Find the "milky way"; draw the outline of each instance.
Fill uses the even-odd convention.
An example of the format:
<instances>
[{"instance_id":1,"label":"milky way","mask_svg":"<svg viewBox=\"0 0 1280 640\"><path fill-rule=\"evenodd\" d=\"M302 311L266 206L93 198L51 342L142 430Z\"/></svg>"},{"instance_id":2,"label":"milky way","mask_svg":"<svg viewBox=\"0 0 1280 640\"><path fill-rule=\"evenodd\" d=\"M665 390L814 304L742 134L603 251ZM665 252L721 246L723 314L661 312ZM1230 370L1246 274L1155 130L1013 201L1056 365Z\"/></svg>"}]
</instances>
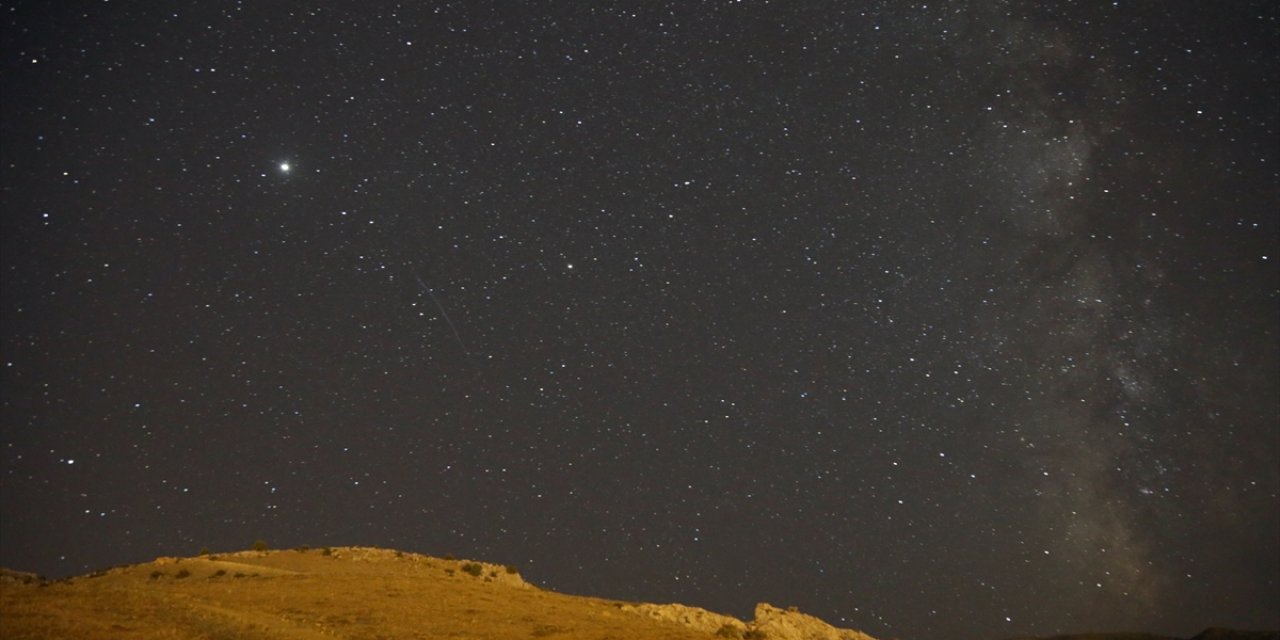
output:
<instances>
[{"instance_id":1,"label":"milky way","mask_svg":"<svg viewBox=\"0 0 1280 640\"><path fill-rule=\"evenodd\" d=\"M0 134L4 351L0 411L0 565L59 576L210 547L367 544L510 563L545 588L630 600L677 601L745 617L757 600L800 609L878 637L971 639L1117 628L1190 635L1207 626L1280 627L1280 471L1277 234L1277 15L1272 2L1050 3L474 3L268 4L5 5Z\"/></svg>"}]
</instances>

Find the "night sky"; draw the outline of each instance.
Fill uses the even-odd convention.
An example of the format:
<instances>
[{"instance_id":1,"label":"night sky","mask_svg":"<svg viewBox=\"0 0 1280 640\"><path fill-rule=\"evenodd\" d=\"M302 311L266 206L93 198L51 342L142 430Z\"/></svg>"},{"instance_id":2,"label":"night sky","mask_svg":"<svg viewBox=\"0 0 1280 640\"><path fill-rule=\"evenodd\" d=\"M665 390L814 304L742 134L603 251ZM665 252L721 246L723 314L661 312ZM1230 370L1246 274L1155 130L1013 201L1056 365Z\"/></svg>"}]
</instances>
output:
<instances>
[{"instance_id":1,"label":"night sky","mask_svg":"<svg viewBox=\"0 0 1280 640\"><path fill-rule=\"evenodd\" d=\"M56 576L209 549L364 544L516 564L530 581L557 591L700 606L746 618L757 600L790 606L882 638L962 640L1111 628L1191 635L1206 626L1280 627L1280 122L1280 7L1271 2L468 2L1 2L0 187L3 346L0 427L0 565Z\"/></svg>"}]
</instances>

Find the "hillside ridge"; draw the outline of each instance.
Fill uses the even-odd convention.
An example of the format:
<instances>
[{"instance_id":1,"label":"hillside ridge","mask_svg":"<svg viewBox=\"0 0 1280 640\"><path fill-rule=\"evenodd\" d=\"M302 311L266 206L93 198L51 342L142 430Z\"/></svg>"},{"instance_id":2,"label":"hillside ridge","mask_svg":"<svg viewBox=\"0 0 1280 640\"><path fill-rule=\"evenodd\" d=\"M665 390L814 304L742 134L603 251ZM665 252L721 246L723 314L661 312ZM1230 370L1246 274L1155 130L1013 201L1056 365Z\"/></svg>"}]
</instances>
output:
<instances>
[{"instance_id":1,"label":"hillside ridge","mask_svg":"<svg viewBox=\"0 0 1280 640\"><path fill-rule=\"evenodd\" d=\"M1171 636L1132 632L1090 633L1058 635L1042 637L1024 636L1007 639L1011 640L1280 640L1280 630L1269 630L1263 631L1230 629L1210 627L1190 638L1182 638Z\"/></svg>"},{"instance_id":2,"label":"hillside ridge","mask_svg":"<svg viewBox=\"0 0 1280 640\"><path fill-rule=\"evenodd\" d=\"M149 562L112 567L52 581L32 573L0 568L0 637L17 639L63 637L193 640L200 638L311 640L323 638L460 638L483 640L532 637L562 640L706 640L711 637L750 640L876 640L863 632L838 628L798 610L759 602L750 621L688 605L629 602L558 593L528 583L514 566L367 546L302 547L286 550L239 550L186 557L161 556ZM1280 631L1244 631L1210 628L1187 640L1280 640ZM1185 640L1169 636L1135 633L1095 633L1009 640Z\"/></svg>"},{"instance_id":3,"label":"hillside ridge","mask_svg":"<svg viewBox=\"0 0 1280 640\"><path fill-rule=\"evenodd\" d=\"M395 638L452 637L486 640L520 637L605 640L685 640L715 638L754 640L876 640L862 632L837 628L813 616L759 602L751 622L683 604L637 603L563 594L533 586L513 566L374 547L338 546L284 550L240 550L187 557L161 556L150 562L112 567L65 579L47 580L28 573L0 569L0 638L95 637L194 639L211 637L303 639L320 638Z\"/></svg>"}]
</instances>

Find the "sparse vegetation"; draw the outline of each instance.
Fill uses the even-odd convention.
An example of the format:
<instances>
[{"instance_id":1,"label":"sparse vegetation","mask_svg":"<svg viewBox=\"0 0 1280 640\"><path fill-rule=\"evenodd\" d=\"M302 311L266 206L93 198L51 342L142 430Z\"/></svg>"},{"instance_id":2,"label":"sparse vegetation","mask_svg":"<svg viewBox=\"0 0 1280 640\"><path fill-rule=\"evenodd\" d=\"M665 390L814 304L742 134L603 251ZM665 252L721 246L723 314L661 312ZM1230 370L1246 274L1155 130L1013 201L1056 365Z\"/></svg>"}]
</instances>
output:
<instances>
[{"instance_id":1,"label":"sparse vegetation","mask_svg":"<svg viewBox=\"0 0 1280 640\"><path fill-rule=\"evenodd\" d=\"M253 543L252 549L259 552L266 551L268 548L267 541L260 539Z\"/></svg>"},{"instance_id":2,"label":"sparse vegetation","mask_svg":"<svg viewBox=\"0 0 1280 640\"><path fill-rule=\"evenodd\" d=\"M504 566L506 573L514 575L514 574L518 574L518 570L516 566L509 564Z\"/></svg>"},{"instance_id":3,"label":"sparse vegetation","mask_svg":"<svg viewBox=\"0 0 1280 640\"><path fill-rule=\"evenodd\" d=\"M296 550L300 553L305 553L309 551L310 549L309 545L304 544L297 547L296 546Z\"/></svg>"},{"instance_id":4,"label":"sparse vegetation","mask_svg":"<svg viewBox=\"0 0 1280 640\"><path fill-rule=\"evenodd\" d=\"M322 555L325 556L332 556L332 549L329 547L324 547L322 551Z\"/></svg>"},{"instance_id":5,"label":"sparse vegetation","mask_svg":"<svg viewBox=\"0 0 1280 640\"><path fill-rule=\"evenodd\" d=\"M38 574L0 569L0 584L10 584L35 585L42 586L47 582L46 578Z\"/></svg>"},{"instance_id":6,"label":"sparse vegetation","mask_svg":"<svg viewBox=\"0 0 1280 640\"><path fill-rule=\"evenodd\" d=\"M452 554L445 554L442 558L449 561L453 561L456 560L455 556Z\"/></svg>"},{"instance_id":7,"label":"sparse vegetation","mask_svg":"<svg viewBox=\"0 0 1280 640\"><path fill-rule=\"evenodd\" d=\"M166 575L164 571L155 570L150 573L150 579L155 580L160 578Z\"/></svg>"},{"instance_id":8,"label":"sparse vegetation","mask_svg":"<svg viewBox=\"0 0 1280 640\"><path fill-rule=\"evenodd\" d=\"M715 636L721 638L741 639L743 636L742 630L735 626L730 624L724 624L716 631Z\"/></svg>"},{"instance_id":9,"label":"sparse vegetation","mask_svg":"<svg viewBox=\"0 0 1280 640\"><path fill-rule=\"evenodd\" d=\"M530 634L533 637L546 637L566 633L569 629L553 625L545 624L543 625L539 625L532 630Z\"/></svg>"},{"instance_id":10,"label":"sparse vegetation","mask_svg":"<svg viewBox=\"0 0 1280 640\"><path fill-rule=\"evenodd\" d=\"M226 573L227 573L225 569L218 569L213 575L213 577L221 577L226 575Z\"/></svg>"},{"instance_id":11,"label":"sparse vegetation","mask_svg":"<svg viewBox=\"0 0 1280 640\"><path fill-rule=\"evenodd\" d=\"M462 571L475 577L479 577L483 573L484 567L478 563L472 562L462 564L461 569Z\"/></svg>"},{"instance_id":12,"label":"sparse vegetation","mask_svg":"<svg viewBox=\"0 0 1280 640\"><path fill-rule=\"evenodd\" d=\"M208 556L210 555L210 551L208 547L206 546L207 547L202 547L199 552L200 557L201 556Z\"/></svg>"},{"instance_id":13,"label":"sparse vegetation","mask_svg":"<svg viewBox=\"0 0 1280 640\"><path fill-rule=\"evenodd\" d=\"M181 579L189 577L192 573L190 571L184 568L177 573L174 577L177 579Z\"/></svg>"},{"instance_id":14,"label":"sparse vegetation","mask_svg":"<svg viewBox=\"0 0 1280 640\"><path fill-rule=\"evenodd\" d=\"M752 629L745 632L742 636L743 640L767 640L767 635L764 631L756 629Z\"/></svg>"}]
</instances>

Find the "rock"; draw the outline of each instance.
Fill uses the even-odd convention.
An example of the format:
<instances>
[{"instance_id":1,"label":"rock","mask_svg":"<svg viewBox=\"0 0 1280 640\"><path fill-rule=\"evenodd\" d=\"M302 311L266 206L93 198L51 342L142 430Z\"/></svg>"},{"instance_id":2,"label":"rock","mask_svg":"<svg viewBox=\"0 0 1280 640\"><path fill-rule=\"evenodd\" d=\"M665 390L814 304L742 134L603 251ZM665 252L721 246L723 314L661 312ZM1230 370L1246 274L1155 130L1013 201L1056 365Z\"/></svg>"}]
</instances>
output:
<instances>
[{"instance_id":1,"label":"rock","mask_svg":"<svg viewBox=\"0 0 1280 640\"><path fill-rule=\"evenodd\" d=\"M653 619L678 624L688 628L713 635L725 627L735 629L741 636L756 631L768 640L876 640L870 636L857 631L836 628L816 617L790 610L780 609L766 603L759 603L755 609L755 619L747 624L733 617L712 612L699 608L676 604L646 604L624 604L619 607L622 611L640 615Z\"/></svg>"},{"instance_id":2,"label":"rock","mask_svg":"<svg viewBox=\"0 0 1280 640\"><path fill-rule=\"evenodd\" d=\"M650 618L683 625L689 628L708 633L713 634L726 625L741 631L745 631L747 627L743 622L730 616L714 613L700 608L676 604L625 604L620 607L621 610L641 615Z\"/></svg>"},{"instance_id":3,"label":"rock","mask_svg":"<svg viewBox=\"0 0 1280 640\"><path fill-rule=\"evenodd\" d=\"M37 585L45 582L44 578L36 574L32 573L18 571L5 568L0 568L0 583L7 584Z\"/></svg>"},{"instance_id":4,"label":"rock","mask_svg":"<svg viewBox=\"0 0 1280 640\"><path fill-rule=\"evenodd\" d=\"M857 631L836 628L816 617L790 610L780 609L766 603L759 603L755 609L755 619L748 625L751 630L763 632L768 640L876 640L870 636Z\"/></svg>"}]
</instances>

